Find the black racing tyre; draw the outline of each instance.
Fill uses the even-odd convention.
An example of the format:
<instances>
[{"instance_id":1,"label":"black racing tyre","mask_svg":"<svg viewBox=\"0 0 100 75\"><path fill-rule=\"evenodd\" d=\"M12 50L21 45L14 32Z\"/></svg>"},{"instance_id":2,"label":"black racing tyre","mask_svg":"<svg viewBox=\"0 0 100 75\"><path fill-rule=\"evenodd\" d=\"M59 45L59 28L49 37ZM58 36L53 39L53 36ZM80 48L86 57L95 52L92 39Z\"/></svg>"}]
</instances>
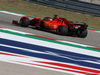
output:
<instances>
[{"instance_id":1,"label":"black racing tyre","mask_svg":"<svg viewBox=\"0 0 100 75\"><path fill-rule=\"evenodd\" d=\"M62 25L60 25L57 29L57 34L64 35L68 35L68 28L66 26Z\"/></svg>"},{"instance_id":2,"label":"black racing tyre","mask_svg":"<svg viewBox=\"0 0 100 75\"><path fill-rule=\"evenodd\" d=\"M79 35L80 38L85 38L87 36L88 32L89 31L86 30L82 31Z\"/></svg>"},{"instance_id":3,"label":"black racing tyre","mask_svg":"<svg viewBox=\"0 0 100 75\"><path fill-rule=\"evenodd\" d=\"M30 25L35 26L36 26L36 23L34 19L33 19L31 20L30 21Z\"/></svg>"},{"instance_id":4,"label":"black racing tyre","mask_svg":"<svg viewBox=\"0 0 100 75\"><path fill-rule=\"evenodd\" d=\"M22 17L20 20L19 24L23 27L29 27L27 26L31 23L30 22L29 18L25 17Z\"/></svg>"}]
</instances>

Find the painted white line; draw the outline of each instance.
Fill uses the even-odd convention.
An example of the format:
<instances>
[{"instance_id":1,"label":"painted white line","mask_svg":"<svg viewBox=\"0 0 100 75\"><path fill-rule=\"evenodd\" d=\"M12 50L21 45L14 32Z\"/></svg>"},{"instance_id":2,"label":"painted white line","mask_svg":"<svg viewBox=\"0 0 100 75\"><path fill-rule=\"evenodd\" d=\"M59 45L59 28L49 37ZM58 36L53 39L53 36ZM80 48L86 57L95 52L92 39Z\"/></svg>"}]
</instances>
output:
<instances>
[{"instance_id":1,"label":"painted white line","mask_svg":"<svg viewBox=\"0 0 100 75\"><path fill-rule=\"evenodd\" d=\"M92 46L86 45L77 43L66 41L61 41L61 42L73 44L82 46L87 47L94 47Z\"/></svg>"},{"instance_id":2,"label":"painted white line","mask_svg":"<svg viewBox=\"0 0 100 75\"><path fill-rule=\"evenodd\" d=\"M23 37L15 35L4 33L0 32L0 38L3 38L11 40L17 41L21 42L19 41L26 43L35 44L41 46L43 46L51 48L58 49L66 51L74 52L77 53L84 54L92 56L100 57L100 53L98 52L88 50L74 47L69 46L65 45L58 44L50 42L40 40L28 38L27 37ZM8 36L8 37L7 38L7 36Z\"/></svg>"},{"instance_id":3,"label":"painted white line","mask_svg":"<svg viewBox=\"0 0 100 75\"><path fill-rule=\"evenodd\" d=\"M66 58L76 61L81 61L93 63L100 64L100 63L91 61L85 60L76 60L68 57L62 56L59 55L51 52L45 51L47 52L38 51L29 49L17 47L8 45L0 44L0 46L9 47L10 48L19 49L25 51L31 52L44 54L56 56L64 58Z\"/></svg>"},{"instance_id":4,"label":"painted white line","mask_svg":"<svg viewBox=\"0 0 100 75\"><path fill-rule=\"evenodd\" d=\"M44 65L44 66L55 67L56 68L57 67L57 68L62 68L62 69L69 69L69 70L81 71L82 72L92 73L92 72L82 71L82 70L71 69L71 68L64 68L64 67L60 67L61 66L47 65L48 64L38 63L38 62L31 61L32 59L31 60L26 58L21 58L21 57L8 56L8 55L0 55L0 58L1 60L0 61L6 61L6 62L10 62L10 63L18 63L18 64L21 64L21 62L25 62L25 63L22 63L22 65L27 65L27 66L31 66L34 67L35 65L34 64L37 64L37 65ZM71 73L71 74L78 74L78 75L81 75L80 73L70 72L70 71L64 71L65 70L53 69L53 68L48 68L52 70L61 71L63 72ZM48 69L47 67L43 67L44 69ZM29 65L26 64L26 63L30 63ZM38 66L39 68L41 68L41 66ZM2 58L4 58L3 60ZM19 61L19 62L16 62ZM39 59L38 59L39 60ZM35 60L36 61L36 60ZM33 65L32 64L33 64ZM83 74L82 75L83 75Z\"/></svg>"},{"instance_id":5,"label":"painted white line","mask_svg":"<svg viewBox=\"0 0 100 75\"><path fill-rule=\"evenodd\" d=\"M4 11L0 11L0 12L13 15L20 16L26 16L22 14L13 13L13 12Z\"/></svg>"},{"instance_id":6,"label":"painted white line","mask_svg":"<svg viewBox=\"0 0 100 75\"><path fill-rule=\"evenodd\" d=\"M100 31L94 31L99 33L100 33Z\"/></svg>"},{"instance_id":7,"label":"painted white line","mask_svg":"<svg viewBox=\"0 0 100 75\"><path fill-rule=\"evenodd\" d=\"M3 51L0 51L0 52L2 52L2 53L7 53L8 55L5 54L0 54L0 61L7 61L7 62L10 61L12 63L16 62L17 61L20 61L16 63L20 63L20 62L26 62L22 64L25 64L25 63L30 63L30 65L32 65L32 68L34 65L31 64L38 64L39 65L49 66L49 67L57 67L57 68L68 69L69 70L81 71L81 72L94 73L95 72L85 71L81 69L80 70L77 69L73 69L72 67L71 68L67 68L68 67L54 66L54 65L48 65L43 63L39 63L39 62L51 62L51 63L61 63L56 61L48 60L48 59L36 58L36 57L28 57L28 58L23 58L27 56L24 56L24 57L11 56L9 54L17 55L15 53L3 52ZM79 66L79 65L74 65L69 63L63 63L61 62L62 64L73 65L73 66ZM85 68L84 66L80 66ZM22 56L21 54L20 56ZM99 71L98 69L97 71ZM36 61L39 61L39 62ZM18 55L18 54L17 54ZM88 68L87 68L88 69ZM96 69L95 69L96 70Z\"/></svg>"},{"instance_id":8,"label":"painted white line","mask_svg":"<svg viewBox=\"0 0 100 75\"><path fill-rule=\"evenodd\" d=\"M73 72L67 71L56 69L45 67L39 66L28 64L16 62L8 61L5 60L4 62L15 63L16 64L28 66L33 67L44 69L54 71L58 71L59 72L72 74L77 75L84 75L86 74L82 74Z\"/></svg>"},{"instance_id":9,"label":"painted white line","mask_svg":"<svg viewBox=\"0 0 100 75\"><path fill-rule=\"evenodd\" d=\"M65 62L67 63L62 62L58 62L53 60L54 61L46 59L45 59L34 57L27 56L18 54L12 53L1 51L0 52L10 54L24 56L22 57L21 58L26 57L28 58L23 58L31 61L30 62L30 63L35 61L46 62L59 63L70 65L75 66L83 67L89 69L89 67L81 66L75 64L69 63ZM0 60L5 60L3 59L12 60L10 59L4 58L0 58ZM21 61L25 62L26 61L21 59L21 60L20 61L20 57L19 58L20 62ZM91 68L92 69L98 70L99 69ZM16 58L18 56L13 56ZM13 59L16 61L19 61L17 60ZM9 54L8 56L10 56Z\"/></svg>"},{"instance_id":10,"label":"painted white line","mask_svg":"<svg viewBox=\"0 0 100 75\"><path fill-rule=\"evenodd\" d=\"M15 32L23 34L28 34L37 35L35 34L24 32L11 29L4 28L6 29L2 28L4 29L1 28L0 29L5 30L12 31L10 32ZM93 47L95 46L91 46L82 44L71 42L67 41L63 41L57 40L55 41L60 41L61 42L73 44L82 46L87 47Z\"/></svg>"},{"instance_id":11,"label":"painted white line","mask_svg":"<svg viewBox=\"0 0 100 75\"><path fill-rule=\"evenodd\" d=\"M11 29L8 29L6 28L1 30L5 30L18 33L23 34L32 34L30 33L24 32Z\"/></svg>"}]
</instances>

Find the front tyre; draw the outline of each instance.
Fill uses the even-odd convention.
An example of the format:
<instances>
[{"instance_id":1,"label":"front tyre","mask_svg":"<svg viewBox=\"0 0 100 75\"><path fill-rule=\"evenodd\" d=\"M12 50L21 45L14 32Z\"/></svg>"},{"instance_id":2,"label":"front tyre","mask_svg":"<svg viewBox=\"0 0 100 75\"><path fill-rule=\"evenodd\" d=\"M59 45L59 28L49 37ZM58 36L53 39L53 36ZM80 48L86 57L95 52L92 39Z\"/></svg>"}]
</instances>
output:
<instances>
[{"instance_id":1,"label":"front tyre","mask_svg":"<svg viewBox=\"0 0 100 75\"><path fill-rule=\"evenodd\" d=\"M89 31L85 30L81 32L80 31L79 37L81 38L85 38L87 36L88 32Z\"/></svg>"},{"instance_id":2,"label":"front tyre","mask_svg":"<svg viewBox=\"0 0 100 75\"><path fill-rule=\"evenodd\" d=\"M62 25L60 25L57 29L57 34L64 35L68 35L68 28L66 26Z\"/></svg>"},{"instance_id":3,"label":"front tyre","mask_svg":"<svg viewBox=\"0 0 100 75\"><path fill-rule=\"evenodd\" d=\"M19 24L23 27L29 27L27 26L31 23L30 22L29 18L25 17L22 17L20 20Z\"/></svg>"}]
</instances>

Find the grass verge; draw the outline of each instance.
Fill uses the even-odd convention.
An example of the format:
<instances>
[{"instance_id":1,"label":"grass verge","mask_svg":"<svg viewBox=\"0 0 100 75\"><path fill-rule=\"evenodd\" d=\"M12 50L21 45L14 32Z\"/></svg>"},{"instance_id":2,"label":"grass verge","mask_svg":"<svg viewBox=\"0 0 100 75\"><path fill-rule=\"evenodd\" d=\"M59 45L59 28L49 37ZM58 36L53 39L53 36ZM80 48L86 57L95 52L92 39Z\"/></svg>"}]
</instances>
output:
<instances>
[{"instance_id":1,"label":"grass verge","mask_svg":"<svg viewBox=\"0 0 100 75\"><path fill-rule=\"evenodd\" d=\"M69 19L67 20L75 21L84 22L88 24L89 26L89 28L99 29L100 31L100 17L93 16L91 15L83 14L75 12L65 10L59 9L54 8L41 5L33 3L28 2L24 0L0 0L0 9L14 12L23 14L30 15L43 18L43 17L47 16L54 17L52 16L56 14L60 16L58 17L63 17Z\"/></svg>"}]
</instances>

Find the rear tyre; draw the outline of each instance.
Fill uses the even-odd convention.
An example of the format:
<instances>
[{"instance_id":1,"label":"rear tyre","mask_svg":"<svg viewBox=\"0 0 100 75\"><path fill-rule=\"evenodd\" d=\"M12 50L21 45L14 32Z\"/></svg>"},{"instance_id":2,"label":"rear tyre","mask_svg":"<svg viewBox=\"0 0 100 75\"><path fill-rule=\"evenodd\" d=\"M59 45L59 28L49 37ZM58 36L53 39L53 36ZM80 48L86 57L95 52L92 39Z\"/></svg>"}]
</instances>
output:
<instances>
[{"instance_id":1,"label":"rear tyre","mask_svg":"<svg viewBox=\"0 0 100 75\"><path fill-rule=\"evenodd\" d=\"M88 32L89 31L86 30L82 31L79 35L80 38L85 38L87 36Z\"/></svg>"},{"instance_id":2,"label":"rear tyre","mask_svg":"<svg viewBox=\"0 0 100 75\"><path fill-rule=\"evenodd\" d=\"M31 23L30 22L29 18L25 17L22 17L20 20L19 24L23 27L29 27L27 26Z\"/></svg>"},{"instance_id":3,"label":"rear tyre","mask_svg":"<svg viewBox=\"0 0 100 75\"><path fill-rule=\"evenodd\" d=\"M57 34L62 35L68 35L68 28L66 26L62 25L60 25L57 29Z\"/></svg>"}]
</instances>

